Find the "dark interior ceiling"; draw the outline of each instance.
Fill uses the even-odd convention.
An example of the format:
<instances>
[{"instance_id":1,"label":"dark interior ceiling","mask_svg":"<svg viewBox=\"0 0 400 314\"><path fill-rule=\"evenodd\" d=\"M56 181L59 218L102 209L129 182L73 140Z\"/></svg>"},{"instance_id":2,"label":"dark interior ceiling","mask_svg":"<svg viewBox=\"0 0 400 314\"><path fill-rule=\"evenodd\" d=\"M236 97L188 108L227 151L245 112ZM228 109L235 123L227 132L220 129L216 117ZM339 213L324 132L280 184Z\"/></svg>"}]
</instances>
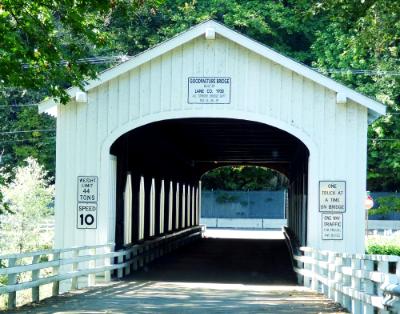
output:
<instances>
[{"instance_id":1,"label":"dark interior ceiling","mask_svg":"<svg viewBox=\"0 0 400 314\"><path fill-rule=\"evenodd\" d=\"M284 131L264 124L244 120L213 118L192 118L167 120L149 124L126 133L117 140L111 148L111 154L118 156L118 164L122 163L127 171L133 171L141 175L150 175L156 177L197 181L202 174L212 169L223 165L242 164L258 165L268 167L279 171L290 177L292 164L299 158L308 157L308 151L304 144L295 137Z\"/></svg>"}]
</instances>

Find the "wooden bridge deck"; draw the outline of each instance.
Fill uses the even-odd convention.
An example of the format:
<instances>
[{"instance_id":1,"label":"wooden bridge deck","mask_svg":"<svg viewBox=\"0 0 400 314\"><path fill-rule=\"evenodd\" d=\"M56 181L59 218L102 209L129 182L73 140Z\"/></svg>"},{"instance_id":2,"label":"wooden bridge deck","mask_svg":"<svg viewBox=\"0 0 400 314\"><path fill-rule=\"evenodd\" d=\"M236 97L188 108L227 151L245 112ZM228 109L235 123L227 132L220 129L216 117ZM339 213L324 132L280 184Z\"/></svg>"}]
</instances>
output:
<instances>
[{"instance_id":1,"label":"wooden bridge deck","mask_svg":"<svg viewBox=\"0 0 400 314\"><path fill-rule=\"evenodd\" d=\"M44 301L36 306L24 307L11 313L33 313L37 314L64 313L167 313L173 314L182 313L265 313L343 313L342 309L323 296L302 287L290 286L277 286L230 284L194 283L171 282L135 281L126 280L112 283L108 285L87 290L81 290Z\"/></svg>"}]
</instances>

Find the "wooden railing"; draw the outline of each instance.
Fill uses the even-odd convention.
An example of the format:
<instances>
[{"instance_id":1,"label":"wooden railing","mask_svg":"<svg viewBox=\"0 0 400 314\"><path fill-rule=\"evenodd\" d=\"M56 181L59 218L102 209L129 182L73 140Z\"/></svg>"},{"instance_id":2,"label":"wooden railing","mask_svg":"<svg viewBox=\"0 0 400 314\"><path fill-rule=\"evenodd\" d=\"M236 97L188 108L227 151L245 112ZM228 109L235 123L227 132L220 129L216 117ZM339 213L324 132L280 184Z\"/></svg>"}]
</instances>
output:
<instances>
[{"instance_id":1,"label":"wooden railing","mask_svg":"<svg viewBox=\"0 0 400 314\"><path fill-rule=\"evenodd\" d=\"M400 256L382 255L350 254L316 249L308 247L300 247L296 238L289 228L285 227L283 229L284 236L292 258L292 263L294 270L298 276L298 283L324 294L336 302L340 303L352 313L374 314L377 313L400 313Z\"/></svg>"},{"instance_id":2,"label":"wooden railing","mask_svg":"<svg viewBox=\"0 0 400 314\"><path fill-rule=\"evenodd\" d=\"M114 244L110 243L102 245L87 246L61 249L46 250L26 253L4 255L0 256L0 277L6 279L6 284L0 285L0 295L8 294L8 309L16 308L16 292L21 290L32 289L32 302L39 302L39 287L48 284L52 284L52 296L60 294L60 281L71 279L70 287L66 290L78 289L78 278L87 276L87 286L93 286L96 282L96 274L103 274L104 281L109 281L115 271L118 279L142 267L157 258L197 238L201 237L204 230L201 226L196 226L146 241L118 251L114 251Z\"/></svg>"},{"instance_id":3,"label":"wooden railing","mask_svg":"<svg viewBox=\"0 0 400 314\"><path fill-rule=\"evenodd\" d=\"M353 313L399 313L400 309L400 301L399 297L400 283L400 257L396 256L382 255L372 255L339 253L330 251L322 251L307 247L301 247L300 250L305 255L294 255L294 259L297 264L295 268L296 273L303 277L303 281L304 285L322 293L335 301L340 303Z\"/></svg>"}]
</instances>

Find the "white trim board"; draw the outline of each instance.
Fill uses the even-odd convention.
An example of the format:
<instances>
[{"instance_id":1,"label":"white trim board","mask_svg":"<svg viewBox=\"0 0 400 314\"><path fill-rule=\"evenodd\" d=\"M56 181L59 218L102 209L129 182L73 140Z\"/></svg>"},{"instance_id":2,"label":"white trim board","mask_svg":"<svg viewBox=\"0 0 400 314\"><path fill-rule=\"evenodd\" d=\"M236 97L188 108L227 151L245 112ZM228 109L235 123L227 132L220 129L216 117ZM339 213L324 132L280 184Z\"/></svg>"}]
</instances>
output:
<instances>
[{"instance_id":1,"label":"white trim board","mask_svg":"<svg viewBox=\"0 0 400 314\"><path fill-rule=\"evenodd\" d=\"M109 69L101 73L97 79L90 80L85 87L85 91L92 89L125 73L190 41L205 34L207 29L213 28L215 33L264 57L294 72L319 84L331 90L336 92L360 105L367 107L369 110L370 121L386 113L386 106L377 101L351 89L312 69L307 66L277 52L272 49L229 28L215 21L211 20L199 24L156 46L139 54L127 61ZM46 112L57 104L51 97L38 104L40 113ZM67 90L69 96L74 97L79 88L73 87Z\"/></svg>"}]
</instances>

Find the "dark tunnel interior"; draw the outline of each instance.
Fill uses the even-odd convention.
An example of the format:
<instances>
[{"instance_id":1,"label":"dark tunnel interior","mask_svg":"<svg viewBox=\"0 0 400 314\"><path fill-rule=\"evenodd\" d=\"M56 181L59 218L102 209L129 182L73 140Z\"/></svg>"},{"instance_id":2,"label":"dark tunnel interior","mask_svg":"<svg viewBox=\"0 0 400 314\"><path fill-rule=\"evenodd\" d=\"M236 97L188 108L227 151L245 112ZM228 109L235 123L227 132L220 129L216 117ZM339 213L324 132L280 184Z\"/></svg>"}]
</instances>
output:
<instances>
[{"instance_id":1,"label":"dark tunnel interior","mask_svg":"<svg viewBox=\"0 0 400 314\"><path fill-rule=\"evenodd\" d=\"M204 173L214 168L224 165L234 165L243 164L264 166L281 172L290 178L296 175L296 168L300 160L308 159L308 150L302 142L290 134L277 128L264 124L244 120L213 118L192 118L167 120L146 125L133 130L120 137L111 147L111 154L118 156L118 164L136 174L178 180L198 181Z\"/></svg>"},{"instance_id":2,"label":"dark tunnel interior","mask_svg":"<svg viewBox=\"0 0 400 314\"><path fill-rule=\"evenodd\" d=\"M288 199L288 225L293 231L302 245L306 245L307 223L307 184L309 151L301 141L292 135L275 127L256 122L234 119L210 118L192 118L167 120L144 125L123 135L115 141L109 153L117 157L116 218L116 248L124 248L124 191L127 178L127 173L131 173L133 194L132 227L132 245L164 234L182 230L181 224L174 225L172 229L168 230L166 221L164 230L156 230L155 234L149 233L150 192L153 181L155 191L160 191L162 181L171 182L171 187L175 187L177 183L196 186L204 173L215 168L227 165L256 165L271 168L284 174L289 178ZM184 273L183 261L202 269L199 264L202 260L208 265L212 260L215 265L202 268L212 277L212 272L218 272L219 260L229 251L223 251L233 245L236 246L238 251L231 250L231 269L226 269L232 278L236 278L233 274L245 261L250 248L260 256L247 265L248 274L240 273L251 281L257 282L252 273L258 278L263 278L266 269L272 271L281 267L288 269L288 265L279 266L278 260L272 257L282 253L289 262L287 250L278 254L283 242L251 242L251 240L236 241L208 241L203 239L199 241L197 251L192 253L189 248L181 250L173 257L164 257L160 261L172 269L172 264L181 265ZM145 202L144 218L139 217L140 181L144 179ZM159 193L155 193L155 224L159 224L159 207L161 203ZM173 199L174 208L165 208L165 218L171 210L171 216L174 221L180 209ZM138 236L138 222L140 218L144 220L144 239ZM162 274L168 277L168 273L157 270L157 261L154 265L153 275ZM293 281L293 273L289 272L284 280ZM166 190L163 203L168 203L168 190ZM197 252L203 252L203 259L198 257ZM193 262L193 254L198 258L197 262ZM169 195L175 197L176 191ZM170 271L171 279L175 276ZM258 263L262 260L263 265Z\"/></svg>"}]
</instances>

